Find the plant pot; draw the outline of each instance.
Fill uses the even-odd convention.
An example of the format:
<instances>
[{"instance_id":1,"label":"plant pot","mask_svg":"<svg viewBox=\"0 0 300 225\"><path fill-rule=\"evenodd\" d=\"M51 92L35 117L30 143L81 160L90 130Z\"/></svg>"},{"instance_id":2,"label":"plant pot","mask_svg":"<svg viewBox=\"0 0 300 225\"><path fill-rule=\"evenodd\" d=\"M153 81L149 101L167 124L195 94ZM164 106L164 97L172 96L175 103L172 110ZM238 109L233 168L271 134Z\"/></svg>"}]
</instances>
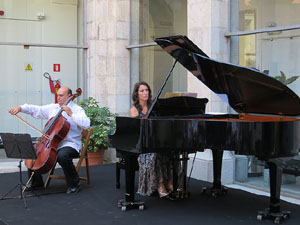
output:
<instances>
[{"instance_id":1,"label":"plant pot","mask_svg":"<svg viewBox=\"0 0 300 225\"><path fill-rule=\"evenodd\" d=\"M99 149L99 151L95 152L87 152L89 165L90 166L103 164L104 158L104 149ZM86 166L85 160L83 160L82 165L82 166Z\"/></svg>"}]
</instances>

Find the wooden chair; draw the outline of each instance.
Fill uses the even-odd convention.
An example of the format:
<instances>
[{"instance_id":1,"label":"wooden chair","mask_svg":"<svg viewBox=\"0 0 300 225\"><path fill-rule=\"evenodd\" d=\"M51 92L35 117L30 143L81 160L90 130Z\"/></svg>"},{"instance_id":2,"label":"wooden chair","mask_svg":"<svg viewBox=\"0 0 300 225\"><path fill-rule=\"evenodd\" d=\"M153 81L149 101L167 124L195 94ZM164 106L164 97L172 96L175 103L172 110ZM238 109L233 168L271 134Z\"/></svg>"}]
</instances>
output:
<instances>
[{"instance_id":1,"label":"wooden chair","mask_svg":"<svg viewBox=\"0 0 300 225\"><path fill-rule=\"evenodd\" d=\"M90 129L84 130L82 132L82 137L84 140L84 145L81 151L81 153L78 161L76 166L75 167L78 174L82 165L83 160L85 160L86 168L86 177L79 177L80 180L84 180L88 182L89 185L90 183L90 173L88 159L87 154L87 150L90 139L90 137L93 131L93 128L88 128ZM65 176L54 175L54 172L57 161L50 171L47 178L44 186L45 188L49 186L50 181L52 178L57 179L65 179Z\"/></svg>"}]
</instances>

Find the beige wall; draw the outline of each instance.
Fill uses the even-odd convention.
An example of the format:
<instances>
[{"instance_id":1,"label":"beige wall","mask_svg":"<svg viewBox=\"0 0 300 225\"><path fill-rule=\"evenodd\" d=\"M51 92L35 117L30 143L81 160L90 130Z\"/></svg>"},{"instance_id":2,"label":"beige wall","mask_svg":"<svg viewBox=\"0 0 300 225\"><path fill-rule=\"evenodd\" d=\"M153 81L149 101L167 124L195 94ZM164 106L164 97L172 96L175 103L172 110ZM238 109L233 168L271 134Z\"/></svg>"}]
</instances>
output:
<instances>
[{"instance_id":1,"label":"beige wall","mask_svg":"<svg viewBox=\"0 0 300 225\"><path fill-rule=\"evenodd\" d=\"M229 62L230 51L229 46L229 41L224 37L224 33L229 31L229 4L230 0L212 0L208 1L200 0L188 0L188 37L201 49L210 57L222 61ZM228 106L215 94L211 91L196 78L193 75L189 74L188 79L188 91L198 93L198 97L208 98L209 102L206 108L207 113L211 112L213 113L220 112L225 113L229 111ZM193 172L191 175L192 178L213 182L213 162L212 153L209 149L203 152L197 152L195 160ZM234 178L234 158L231 152L224 151L221 180L223 184L229 184L233 182ZM189 171L191 168L189 163L189 165Z\"/></svg>"},{"instance_id":2,"label":"beige wall","mask_svg":"<svg viewBox=\"0 0 300 225\"><path fill-rule=\"evenodd\" d=\"M130 63L129 58L129 52L126 48L129 44L129 21L130 17L129 14L130 0L87 0L87 37L89 46L88 55L87 75L88 79L88 96L93 96L99 101L101 106L107 106L114 112L124 115L128 114L129 109L130 95L129 84L130 80L129 71L129 67Z\"/></svg>"},{"instance_id":3,"label":"beige wall","mask_svg":"<svg viewBox=\"0 0 300 225\"><path fill-rule=\"evenodd\" d=\"M112 112L116 112L120 115L128 115L130 99L130 72L129 68L130 64L130 52L125 48L129 45L130 15L130 0L87 0L87 40L89 47L87 55L87 79L88 95L96 98L100 105L109 107ZM115 149L111 149L105 152L104 159L107 162L116 162Z\"/></svg>"},{"instance_id":4,"label":"beige wall","mask_svg":"<svg viewBox=\"0 0 300 225\"><path fill-rule=\"evenodd\" d=\"M212 0L208 1L198 0L188 0L188 17L188 37L201 49L210 57L222 61L229 62L230 51L229 46L229 40L224 37L224 33L229 31L229 6L230 0ZM228 107L220 99L196 78L189 73L188 80L188 92L197 92L199 97L205 97L209 99L209 101L206 112L228 112Z\"/></svg>"}]
</instances>

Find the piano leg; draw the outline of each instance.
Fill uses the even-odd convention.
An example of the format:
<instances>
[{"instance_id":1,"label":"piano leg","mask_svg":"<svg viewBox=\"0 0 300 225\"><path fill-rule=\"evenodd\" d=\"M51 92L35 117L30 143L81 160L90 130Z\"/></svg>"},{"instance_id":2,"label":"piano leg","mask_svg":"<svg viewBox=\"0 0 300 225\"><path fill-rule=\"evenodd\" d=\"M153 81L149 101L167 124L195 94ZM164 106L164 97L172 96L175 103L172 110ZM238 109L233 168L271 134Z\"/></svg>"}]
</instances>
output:
<instances>
[{"instance_id":1,"label":"piano leg","mask_svg":"<svg viewBox=\"0 0 300 225\"><path fill-rule=\"evenodd\" d=\"M265 218L274 220L274 223L279 224L281 220L286 219L290 216L290 211L281 211L280 208L280 193L281 189L282 173L282 168L274 162L267 162L267 163L269 167L270 187L270 203L269 208L268 208L263 211L259 211L257 217L258 220L261 220Z\"/></svg>"},{"instance_id":2,"label":"piano leg","mask_svg":"<svg viewBox=\"0 0 300 225\"><path fill-rule=\"evenodd\" d=\"M213 161L213 184L212 188L204 188L202 189L202 193L206 193L207 192L214 197L215 197L226 194L228 190L228 189L221 185L221 175L222 167L223 151L212 149Z\"/></svg>"},{"instance_id":3,"label":"piano leg","mask_svg":"<svg viewBox=\"0 0 300 225\"><path fill-rule=\"evenodd\" d=\"M172 165L174 169L173 170L173 187L175 192L177 190L179 186L178 187L179 181L179 176L178 178L179 171L176 170L178 170L177 165L179 161L180 163L181 158L180 160L180 155L178 154L179 155L175 155L172 161Z\"/></svg>"},{"instance_id":4,"label":"piano leg","mask_svg":"<svg viewBox=\"0 0 300 225\"><path fill-rule=\"evenodd\" d=\"M221 189L221 173L222 165L223 151L213 150L212 149L213 159L213 176L214 174L213 187L215 189Z\"/></svg>"},{"instance_id":5,"label":"piano leg","mask_svg":"<svg viewBox=\"0 0 300 225\"><path fill-rule=\"evenodd\" d=\"M183 162L182 160L182 180L183 178L182 185L182 198L186 198L189 197L190 194L189 193L187 190L187 185L188 187L187 180L187 164L189 157L188 159L188 154L186 151L184 154L183 152L182 158Z\"/></svg>"},{"instance_id":6,"label":"piano leg","mask_svg":"<svg viewBox=\"0 0 300 225\"><path fill-rule=\"evenodd\" d=\"M125 196L125 200L121 200L118 202L118 206L123 210L121 211L125 211L128 209L135 208L139 208L139 210L143 210L144 208L144 202L138 201L135 200L135 170L136 166L135 165L137 162L137 155L128 153L124 153L123 155L125 163L125 185L126 189Z\"/></svg>"},{"instance_id":7,"label":"piano leg","mask_svg":"<svg viewBox=\"0 0 300 225\"><path fill-rule=\"evenodd\" d=\"M174 167L173 176L173 181L174 190L172 194L173 198L176 199L184 199L189 197L191 195L190 194L187 189L188 185L187 174L187 164L189 159L188 154L187 152L183 152L182 154L177 156L173 161L173 169ZM179 169L177 164L180 160L181 166L180 177L178 180L178 175L179 171L176 171ZM179 185L180 183L180 187Z\"/></svg>"}]
</instances>

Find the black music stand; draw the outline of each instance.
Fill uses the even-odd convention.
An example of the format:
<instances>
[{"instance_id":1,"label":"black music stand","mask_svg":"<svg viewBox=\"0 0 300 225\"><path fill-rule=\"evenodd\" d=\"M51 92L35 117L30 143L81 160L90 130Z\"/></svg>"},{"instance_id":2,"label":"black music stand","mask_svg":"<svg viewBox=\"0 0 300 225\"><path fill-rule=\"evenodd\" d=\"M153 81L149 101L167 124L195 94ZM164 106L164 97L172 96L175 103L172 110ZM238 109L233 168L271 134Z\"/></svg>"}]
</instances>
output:
<instances>
[{"instance_id":1,"label":"black music stand","mask_svg":"<svg viewBox=\"0 0 300 225\"><path fill-rule=\"evenodd\" d=\"M32 143L31 136L28 134L22 134L4 133L0 133L0 140L2 139L3 144L6 154L8 158L15 158L20 159L18 167L19 167L19 183L17 184L3 196L0 199L1 200L7 199L9 197L5 197L9 194L15 189L18 187L20 188L20 196L23 200L25 208L26 204L25 199L23 193L23 187L25 186L22 180L22 163L23 159L36 159L37 157L35 150Z\"/></svg>"}]
</instances>

